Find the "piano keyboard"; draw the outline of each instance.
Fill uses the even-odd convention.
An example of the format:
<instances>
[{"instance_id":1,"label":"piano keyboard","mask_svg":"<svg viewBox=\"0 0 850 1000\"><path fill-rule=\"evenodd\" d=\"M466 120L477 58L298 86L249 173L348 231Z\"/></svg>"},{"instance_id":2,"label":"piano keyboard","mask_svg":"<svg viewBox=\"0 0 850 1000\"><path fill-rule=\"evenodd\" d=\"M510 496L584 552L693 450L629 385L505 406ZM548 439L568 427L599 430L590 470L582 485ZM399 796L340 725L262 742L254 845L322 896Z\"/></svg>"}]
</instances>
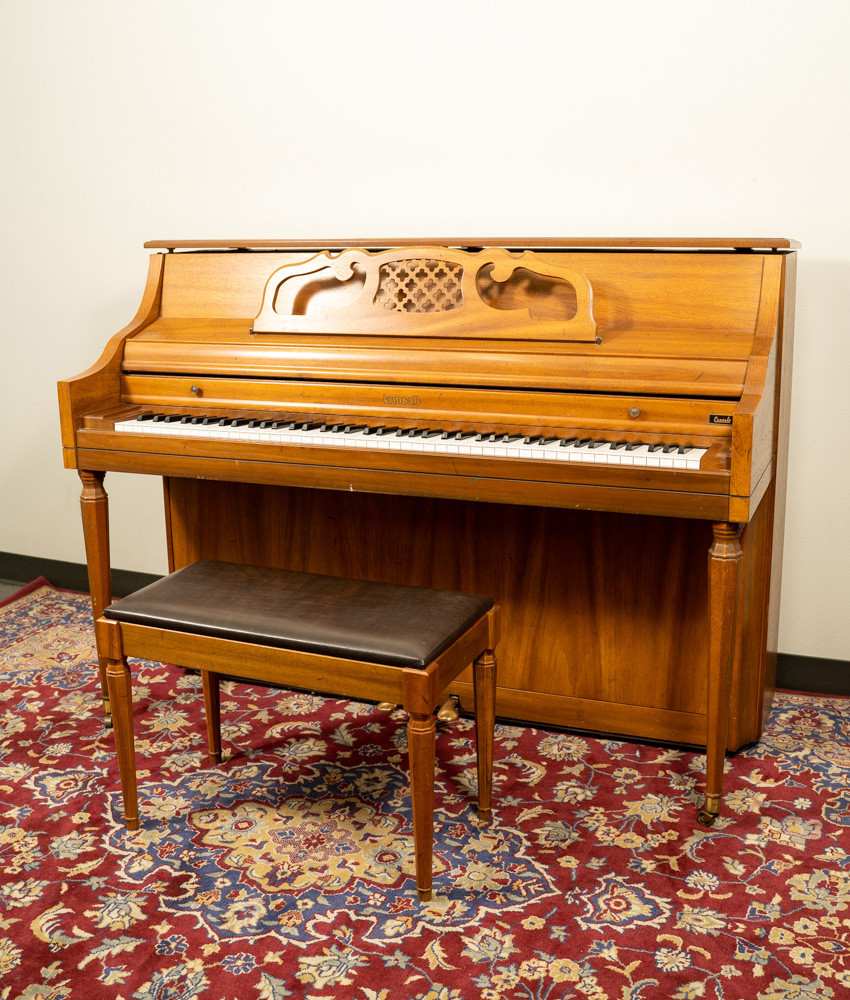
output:
<instances>
[{"instance_id":1,"label":"piano keyboard","mask_svg":"<svg viewBox=\"0 0 850 1000\"><path fill-rule=\"evenodd\" d=\"M283 419L222 418L214 416L171 414L145 414L135 418L116 422L114 428L118 432L219 440L372 449L420 453L577 462L697 470L707 449L675 444L647 444L634 442L508 434L493 434L435 428L402 428L380 425L294 422Z\"/></svg>"}]
</instances>

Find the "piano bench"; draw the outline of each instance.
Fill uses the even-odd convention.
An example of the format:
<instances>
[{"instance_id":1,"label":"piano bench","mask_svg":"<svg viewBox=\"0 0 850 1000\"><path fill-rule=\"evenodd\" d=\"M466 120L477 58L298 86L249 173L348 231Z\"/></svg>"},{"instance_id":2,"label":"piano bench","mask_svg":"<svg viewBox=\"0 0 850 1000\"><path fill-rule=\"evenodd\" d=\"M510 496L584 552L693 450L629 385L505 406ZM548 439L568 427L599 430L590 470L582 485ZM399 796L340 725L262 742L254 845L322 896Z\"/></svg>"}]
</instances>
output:
<instances>
[{"instance_id":1,"label":"piano bench","mask_svg":"<svg viewBox=\"0 0 850 1000\"><path fill-rule=\"evenodd\" d=\"M219 675L317 691L332 695L399 704L407 711L417 889L421 900L431 899L432 878L435 712L445 687L472 662L478 755L478 806L481 817L490 816L495 705L495 646L498 640L499 609L490 598L458 592L370 582L238 564L206 561L194 563L109 606L96 624L99 648L107 650L107 673L127 829L137 829L139 822L132 715L132 697L128 655L198 668L203 678L210 760L213 764L221 761Z\"/></svg>"}]
</instances>

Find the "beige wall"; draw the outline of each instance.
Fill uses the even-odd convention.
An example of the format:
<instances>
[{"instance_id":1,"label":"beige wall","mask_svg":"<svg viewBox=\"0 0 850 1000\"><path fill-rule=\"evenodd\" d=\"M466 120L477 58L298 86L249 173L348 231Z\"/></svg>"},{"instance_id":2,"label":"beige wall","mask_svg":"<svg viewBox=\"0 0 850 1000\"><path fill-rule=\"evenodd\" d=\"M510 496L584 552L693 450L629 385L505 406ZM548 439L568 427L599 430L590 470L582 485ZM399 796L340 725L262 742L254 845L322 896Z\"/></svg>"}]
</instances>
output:
<instances>
[{"instance_id":1,"label":"beige wall","mask_svg":"<svg viewBox=\"0 0 850 1000\"><path fill-rule=\"evenodd\" d=\"M449 3L219 2L146 0L145 4L5 0L2 46L2 299L0 303L0 412L2 419L0 551L83 561L75 475L61 468L55 381L86 368L138 305L146 271L145 239L174 237L293 237L393 235L701 235L788 236L802 239L781 647L786 652L850 659L848 507L848 318L850 314L850 215L847 189L850 7L836 0L715 0L710 4L664 2L455 0ZM160 492L155 481L111 476L114 566L155 573L165 569Z\"/></svg>"}]
</instances>

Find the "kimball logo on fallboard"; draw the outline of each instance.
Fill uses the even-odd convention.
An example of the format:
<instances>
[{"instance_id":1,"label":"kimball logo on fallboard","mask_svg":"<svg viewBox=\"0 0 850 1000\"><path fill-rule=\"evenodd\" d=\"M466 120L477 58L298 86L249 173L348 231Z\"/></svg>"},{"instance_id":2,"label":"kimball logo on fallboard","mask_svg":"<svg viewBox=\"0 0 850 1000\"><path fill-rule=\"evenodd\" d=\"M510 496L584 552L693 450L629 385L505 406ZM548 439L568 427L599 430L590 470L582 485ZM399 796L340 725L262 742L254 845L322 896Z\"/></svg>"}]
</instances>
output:
<instances>
[{"instance_id":1,"label":"kimball logo on fallboard","mask_svg":"<svg viewBox=\"0 0 850 1000\"><path fill-rule=\"evenodd\" d=\"M391 405L420 406L420 398L418 395L408 396L391 396L384 394L383 401L386 404Z\"/></svg>"}]
</instances>

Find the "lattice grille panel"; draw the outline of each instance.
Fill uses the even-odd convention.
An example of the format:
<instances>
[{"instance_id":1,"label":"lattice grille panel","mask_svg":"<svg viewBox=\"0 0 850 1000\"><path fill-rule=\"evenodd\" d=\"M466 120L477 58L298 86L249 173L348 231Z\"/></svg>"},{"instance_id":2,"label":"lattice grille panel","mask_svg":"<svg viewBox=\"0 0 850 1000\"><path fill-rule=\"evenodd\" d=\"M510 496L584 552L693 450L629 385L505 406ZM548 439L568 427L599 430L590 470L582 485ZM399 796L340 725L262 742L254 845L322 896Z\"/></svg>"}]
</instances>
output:
<instances>
[{"instance_id":1,"label":"lattice grille panel","mask_svg":"<svg viewBox=\"0 0 850 1000\"><path fill-rule=\"evenodd\" d=\"M436 259L420 258L402 261L391 261L381 265L379 275L379 288L374 300L388 310L410 313L426 313L452 310L463 305L462 288L463 268L461 264Z\"/></svg>"}]
</instances>

